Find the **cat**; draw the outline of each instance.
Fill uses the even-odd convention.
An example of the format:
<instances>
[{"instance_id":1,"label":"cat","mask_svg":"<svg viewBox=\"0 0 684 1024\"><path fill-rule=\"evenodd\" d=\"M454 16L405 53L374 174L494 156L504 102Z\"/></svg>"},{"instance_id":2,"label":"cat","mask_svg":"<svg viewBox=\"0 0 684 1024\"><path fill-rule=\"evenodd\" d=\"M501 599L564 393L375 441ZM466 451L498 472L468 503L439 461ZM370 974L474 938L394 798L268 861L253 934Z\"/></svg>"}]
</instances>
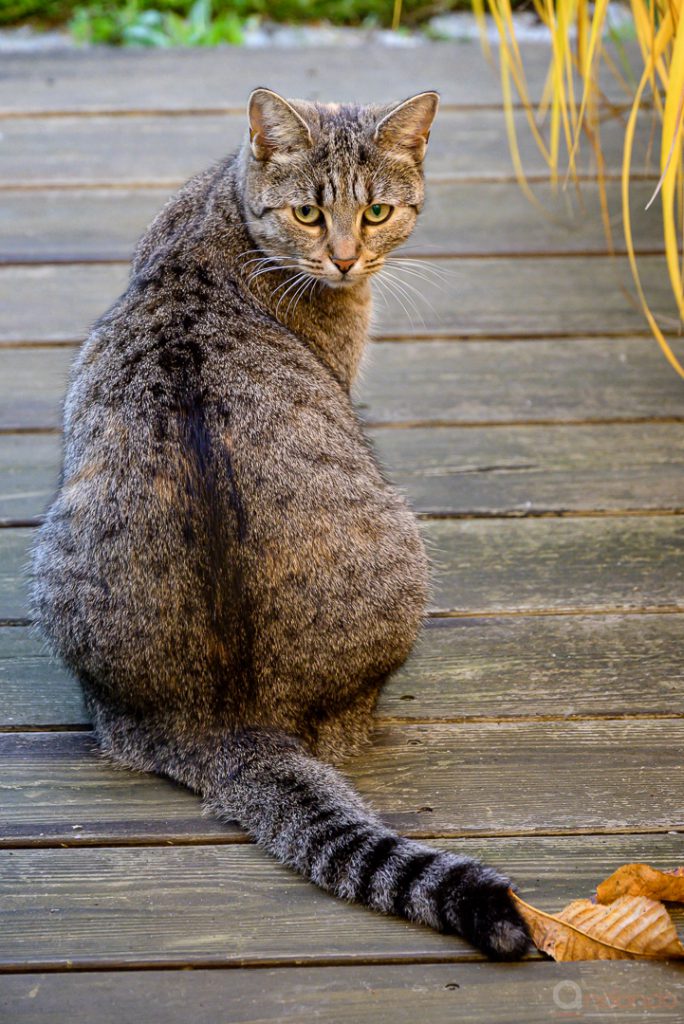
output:
<instances>
[{"instance_id":1,"label":"cat","mask_svg":"<svg viewBox=\"0 0 684 1024\"><path fill-rule=\"evenodd\" d=\"M428 566L414 514L382 474L348 395L367 340L371 310L370 279L412 231L424 200L423 159L439 98L433 91L384 107L322 104L288 99L260 87L248 99L249 132L240 151L190 180L164 207L136 246L127 290L95 324L72 367L64 409L64 458L60 488L37 535L32 557L32 609L45 637L80 681L100 749L117 764L170 777L203 796L206 807L223 820L237 820L264 849L331 893L465 938L494 958L518 958L528 945L527 932L511 901L508 878L477 861L401 837L388 828L333 767L367 743L380 687L408 656L422 624L428 592Z\"/></svg>"}]
</instances>

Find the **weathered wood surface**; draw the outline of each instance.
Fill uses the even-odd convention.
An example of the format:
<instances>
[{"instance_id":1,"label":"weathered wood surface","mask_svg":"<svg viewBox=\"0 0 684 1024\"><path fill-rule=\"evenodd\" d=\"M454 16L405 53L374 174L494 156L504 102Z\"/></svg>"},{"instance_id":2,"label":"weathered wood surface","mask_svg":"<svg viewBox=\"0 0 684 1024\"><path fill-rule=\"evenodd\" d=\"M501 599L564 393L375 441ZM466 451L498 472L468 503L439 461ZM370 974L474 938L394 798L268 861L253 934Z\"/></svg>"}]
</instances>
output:
<instances>
[{"instance_id":1,"label":"weathered wood surface","mask_svg":"<svg viewBox=\"0 0 684 1024\"><path fill-rule=\"evenodd\" d=\"M520 1024L523 1015L525 1024L545 1024L568 1013L603 1013L608 1018L624 1014L635 1023L653 1021L658 1013L681 1013L681 975L674 964L633 962L577 964L529 962L519 966L478 963L312 967L179 971L131 971L14 975L0 981L0 1012L6 1020L32 1024L52 1024L56 1020L68 1020L73 1024L92 1024L93 1007L97 1008L97 1024L120 1024L121 1019L145 1024L215 1024L218 1019L253 1024L323 1020L328 1024L414 1024L417 1020L438 1024Z\"/></svg>"},{"instance_id":2,"label":"weathered wood surface","mask_svg":"<svg viewBox=\"0 0 684 1024\"><path fill-rule=\"evenodd\" d=\"M634 831L666 831L681 821L684 810L681 787L676 784L684 738L684 718L597 720L447 723L379 723L372 747L343 766L345 772L392 826L413 835L455 835ZM100 760L89 732L4 733L0 735L1 788L5 790L1 844L84 843L230 839L243 835L237 829L202 816L200 800L184 789L156 777L109 768Z\"/></svg>"},{"instance_id":3,"label":"weathered wood surface","mask_svg":"<svg viewBox=\"0 0 684 1024\"><path fill-rule=\"evenodd\" d=\"M385 918L332 898L273 862L253 846L4 851L0 885L10 927L0 931L0 962L5 968L20 964L34 970L47 966L181 965L192 959L200 965L289 964L442 959L469 960L481 958L462 941L394 918ZM664 869L678 864L684 851L682 836L613 837L609 842L593 837L461 841L439 845L483 857L515 876L523 895L549 909L557 909L579 894L589 895L597 883L624 861L642 859Z\"/></svg>"},{"instance_id":4,"label":"weathered wood surface","mask_svg":"<svg viewBox=\"0 0 684 1024\"><path fill-rule=\"evenodd\" d=\"M11 434L3 436L0 445L0 524L12 521L33 519L45 510L56 490L61 458L61 436L54 434Z\"/></svg>"},{"instance_id":5,"label":"weathered wood surface","mask_svg":"<svg viewBox=\"0 0 684 1024\"><path fill-rule=\"evenodd\" d=\"M419 47L396 49L375 46L268 49L268 53L230 48L162 51L110 50L41 54L39 61L32 55L4 55L0 75L0 114L69 112L91 114L103 111L125 112L132 110L163 111L244 110L249 90L265 83L286 95L325 101L385 102L422 89L439 89L443 106L500 106L501 94L498 72L489 67L477 42L425 44ZM522 45L530 98L540 99L549 61L547 46ZM611 75L606 75L601 88L615 102L625 102L628 97Z\"/></svg>"},{"instance_id":6,"label":"weathered wood surface","mask_svg":"<svg viewBox=\"0 0 684 1024\"><path fill-rule=\"evenodd\" d=\"M681 419L684 415L684 387L663 358L654 340L649 338L590 338L569 340L435 341L429 342L376 343L371 347L359 387L354 392L362 418L373 424L436 425L447 422L456 425L530 423L554 424L652 419ZM68 371L76 351L73 346L0 348L0 429L59 428L62 420L61 407ZM396 443L410 445L409 435L403 432ZM639 465L640 455L634 452L635 465Z\"/></svg>"},{"instance_id":7,"label":"weathered wood surface","mask_svg":"<svg viewBox=\"0 0 684 1024\"><path fill-rule=\"evenodd\" d=\"M432 607L443 612L492 613L501 610L527 611L550 610L628 609L684 607L684 521L677 517L602 517L594 518L525 520L517 519L424 522L422 528L431 556L434 579Z\"/></svg>"},{"instance_id":8,"label":"weathered wood surface","mask_svg":"<svg viewBox=\"0 0 684 1024\"><path fill-rule=\"evenodd\" d=\"M536 254L542 252L607 252L607 243L600 215L598 185L591 181L582 184L583 209L576 202L570 210L568 193L555 193L549 185L539 184L533 189L550 216L544 216L535 211L516 183L435 182L430 185L425 206L411 240L409 254L415 256L499 254ZM170 189L143 188L22 191L7 191L2 194L0 262L30 262L84 260L129 260L135 242L170 194ZM654 190L654 180L633 182L632 225L636 248L641 252L659 251L663 248L662 227L652 211L644 209ZM610 214L617 218L620 208L619 182L607 182ZM614 232L615 251L624 251L624 239L619 225Z\"/></svg>"},{"instance_id":9,"label":"weathered wood surface","mask_svg":"<svg viewBox=\"0 0 684 1024\"><path fill-rule=\"evenodd\" d=\"M80 117L12 118L2 122L3 140L0 149L0 183L16 187L85 184L148 184L177 186L195 173L238 148L245 136L247 123L243 112L224 115L208 114L165 117L142 115L122 119L105 116ZM458 180L474 178L492 180L514 177L501 110L445 110L435 124L425 165L428 177ZM549 169L526 126L525 112L518 111L515 116L520 138L521 157L530 176L549 180ZM624 120L611 118L602 128L602 143L607 173L617 174L621 167ZM646 116L640 120L633 161L635 173L656 174L648 149L652 120ZM595 162L588 147L583 148L577 160L579 174L596 174Z\"/></svg>"},{"instance_id":10,"label":"weathered wood surface","mask_svg":"<svg viewBox=\"0 0 684 1024\"><path fill-rule=\"evenodd\" d=\"M432 609L439 613L494 614L498 612L624 610L684 608L684 522L677 516L634 516L522 519L515 518L423 521L420 526L431 558L433 578ZM28 615L26 569L34 530L29 528L0 529L0 619L22 619Z\"/></svg>"},{"instance_id":11,"label":"weathered wood surface","mask_svg":"<svg viewBox=\"0 0 684 1024\"><path fill-rule=\"evenodd\" d=\"M57 725L66 726L82 725L88 722L79 686L66 670L49 654L45 644L29 627L0 627L0 728L41 727Z\"/></svg>"},{"instance_id":12,"label":"weathered wood surface","mask_svg":"<svg viewBox=\"0 0 684 1024\"><path fill-rule=\"evenodd\" d=\"M432 265L447 278L427 284L413 274L392 267L391 273L406 293L397 301L387 290L387 282L381 288L376 302L378 335L471 337L480 335L533 336L596 334L614 334L643 333L643 315L620 288L629 284L626 258L568 256L561 262L540 257L517 257L513 273L510 259L497 257L433 261ZM33 266L6 266L0 268L0 298L4 311L0 342L77 340L85 336L90 323L102 314L124 289L129 276L126 265L47 265ZM672 300L663 256L642 256L640 262L643 282L656 313L671 314ZM37 290L42 295L39 307L34 303Z\"/></svg>"},{"instance_id":13,"label":"weathered wood surface","mask_svg":"<svg viewBox=\"0 0 684 1024\"><path fill-rule=\"evenodd\" d=\"M435 620L429 624L407 663L388 683L381 696L378 709L379 718L398 720L469 721L488 718L502 720L537 716L555 718L629 716L673 716L684 714L681 703L684 669L679 652L682 630L681 614L636 614L628 616L573 616L491 617ZM0 729L87 727L88 720L78 683L50 656L43 641L27 627L0 627Z\"/></svg>"},{"instance_id":14,"label":"weathered wood surface","mask_svg":"<svg viewBox=\"0 0 684 1024\"><path fill-rule=\"evenodd\" d=\"M444 106L430 150L428 205L411 250L451 277L443 290L418 284L428 300L412 321L393 300L357 398L383 462L420 511L434 517L422 523L436 567L433 608L453 616L432 619L412 658L383 694L375 745L348 765L348 775L392 825L488 859L516 877L528 898L550 910L586 893L622 861L646 861L669 869L684 860L682 771L682 668L678 639L684 603L683 487L684 392L617 283L629 281L624 259L609 261L597 211L596 182L585 184L586 214L569 229L528 209L513 182L496 75L486 72L477 47L430 46L414 51L330 51L268 54L268 84L287 93L339 99L339 82L365 100L409 91L395 83L442 88ZM0 731L0 789L3 795L0 966L10 969L229 966L229 971L16 976L5 994L9 1020L121 1020L277 1020L530 1022L555 1016L554 986L560 978L577 979L586 993L670 993L668 968L646 965L488 967L466 944L333 901L256 851L239 828L202 817L198 798L162 779L109 768L96 754L78 688L25 626L0 627ZM0 463L0 522L32 520L49 498L57 473L61 398L74 344L124 284L131 245L171 187L240 141L246 92L262 75L264 55L228 50L209 54L86 54L4 59L0 72L0 188L4 197L0 214L0 428L54 431L4 436ZM643 213L656 169L643 160L651 119L643 117L636 166L651 179L636 182L633 209L647 294L657 309L672 310L662 259L656 212ZM0 620L27 616L23 575L31 529L0 529ZM552 200L546 169L524 131L523 158L541 197L563 219L563 194ZM613 121L604 131L611 174L619 169L623 125ZM531 91L538 97L547 54L531 53ZM610 182L611 210L618 212L618 182Z\"/></svg>"},{"instance_id":15,"label":"weathered wood surface","mask_svg":"<svg viewBox=\"0 0 684 1024\"><path fill-rule=\"evenodd\" d=\"M672 510L684 507L684 423L652 424L629 424L457 429L453 427L416 428L412 430L376 429L368 431L383 466L395 484L407 493L415 510L427 514L485 515L522 515L587 511ZM57 434L8 434L0 448L0 525L34 519L44 511L55 491L59 470L61 439Z\"/></svg>"},{"instance_id":16,"label":"weathered wood surface","mask_svg":"<svg viewBox=\"0 0 684 1024\"><path fill-rule=\"evenodd\" d=\"M566 511L615 511L641 509L678 509L684 507L684 424L649 424L636 425L500 427L462 429L449 427L416 428L412 430L375 429L370 433L376 450L391 479L406 492L417 511L439 514L472 514L483 515L559 513ZM372 406L367 415L374 415Z\"/></svg>"}]
</instances>

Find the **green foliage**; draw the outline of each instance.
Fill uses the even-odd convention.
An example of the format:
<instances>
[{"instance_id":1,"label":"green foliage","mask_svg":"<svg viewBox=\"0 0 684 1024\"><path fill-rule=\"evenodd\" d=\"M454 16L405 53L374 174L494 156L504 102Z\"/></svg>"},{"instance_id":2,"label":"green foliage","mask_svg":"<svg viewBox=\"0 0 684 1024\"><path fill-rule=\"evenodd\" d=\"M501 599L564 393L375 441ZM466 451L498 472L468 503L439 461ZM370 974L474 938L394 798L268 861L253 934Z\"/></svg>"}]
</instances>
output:
<instances>
[{"instance_id":1,"label":"green foliage","mask_svg":"<svg viewBox=\"0 0 684 1024\"><path fill-rule=\"evenodd\" d=\"M394 0L214 0L212 24L227 18L236 26L253 16L285 23L300 23L326 20L337 24L360 25L365 23L389 26L392 21ZM135 22L146 8L145 0L38 0L0 0L0 26L30 21L45 25L65 23L75 16L78 31L84 31L88 18L81 12L86 11L93 24L93 39L97 33L106 31L105 21L122 26ZM457 8L468 9L471 0L403 0L401 16L402 25L415 25L437 13ZM174 14L189 22L194 0L148 0L149 7L158 15ZM159 30L159 18L153 17L148 27L153 33ZM171 32L182 31L173 20ZM106 41L116 41L116 31ZM229 33L227 21L221 31Z\"/></svg>"},{"instance_id":2,"label":"green foliage","mask_svg":"<svg viewBox=\"0 0 684 1024\"><path fill-rule=\"evenodd\" d=\"M242 40L242 21L236 14L228 12L212 18L212 0L195 0L186 17L172 11L163 11L143 7L143 0L127 0L123 6L99 1L89 6L77 8L70 23L71 32L79 42L99 44L116 44L145 47L195 46L213 46L222 43L239 44Z\"/></svg>"}]
</instances>

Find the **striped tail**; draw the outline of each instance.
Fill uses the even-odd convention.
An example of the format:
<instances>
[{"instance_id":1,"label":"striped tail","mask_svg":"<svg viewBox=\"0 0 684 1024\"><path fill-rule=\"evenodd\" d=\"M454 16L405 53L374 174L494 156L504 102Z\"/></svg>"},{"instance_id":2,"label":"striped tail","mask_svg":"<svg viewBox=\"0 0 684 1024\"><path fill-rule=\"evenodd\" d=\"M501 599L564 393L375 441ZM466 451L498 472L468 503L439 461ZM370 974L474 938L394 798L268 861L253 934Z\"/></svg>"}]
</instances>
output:
<instances>
[{"instance_id":1,"label":"striped tail","mask_svg":"<svg viewBox=\"0 0 684 1024\"><path fill-rule=\"evenodd\" d=\"M445 933L460 935L494 959L517 959L528 946L528 934L509 897L510 880L471 858L444 852L398 835L385 826L336 770L307 754L297 740L284 734L260 729L247 730L216 741L205 739L193 743L167 739L108 715L96 715L96 729L104 751L130 766L168 775L203 795L207 809L223 820L237 820L265 850L328 892L387 914L395 914Z\"/></svg>"}]
</instances>

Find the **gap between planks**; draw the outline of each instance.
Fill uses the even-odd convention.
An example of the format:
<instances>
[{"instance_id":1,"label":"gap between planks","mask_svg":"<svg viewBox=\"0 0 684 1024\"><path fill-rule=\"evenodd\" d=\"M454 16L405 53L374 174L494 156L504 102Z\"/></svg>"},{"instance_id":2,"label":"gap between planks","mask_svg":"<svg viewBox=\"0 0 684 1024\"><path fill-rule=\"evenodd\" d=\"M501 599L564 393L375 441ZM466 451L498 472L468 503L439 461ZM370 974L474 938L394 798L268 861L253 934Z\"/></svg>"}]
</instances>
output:
<instances>
[{"instance_id":1,"label":"gap between planks","mask_svg":"<svg viewBox=\"0 0 684 1024\"><path fill-rule=\"evenodd\" d=\"M166 836L162 834L152 837L123 837L109 838L89 837L80 839L76 836L69 838L6 839L0 835L0 850L100 849L183 848L187 847L202 848L233 846L252 846L256 845L246 832L211 835ZM517 830L462 832L455 830L421 830L412 828L408 837L412 840L441 840L474 842L488 840L533 839L587 837L595 837L601 839L620 836L643 836L684 835L684 826L673 825L658 827L615 827L601 832L593 828L554 829L550 828L526 831Z\"/></svg>"},{"instance_id":2,"label":"gap between planks","mask_svg":"<svg viewBox=\"0 0 684 1024\"><path fill-rule=\"evenodd\" d=\"M28 182L22 180L6 179L0 182L0 191L31 192L49 190L69 191L74 190L157 190L161 188L178 189L187 182L188 178L157 178L119 181L112 179L73 180L64 178L40 179ZM518 180L514 174L501 174L484 177L477 175L458 175L434 172L426 174L426 184L488 185L519 184ZM602 179L594 174L577 174L577 182L581 184L596 184L601 180L605 182L622 182L621 172L605 172ZM550 174L530 173L525 177L529 185L549 185L554 182ZM658 183L659 175L644 171L631 173L631 180Z\"/></svg>"},{"instance_id":3,"label":"gap between planks","mask_svg":"<svg viewBox=\"0 0 684 1024\"><path fill-rule=\"evenodd\" d=\"M517 509L507 512L494 511L466 512L428 511L414 511L415 517L420 521L439 521L450 520L466 521L500 519L553 519L639 517L676 517L684 514L684 508L680 507L662 508L607 509L555 510L549 509L521 510ZM44 522L44 516L23 518L0 518L0 529L37 528Z\"/></svg>"},{"instance_id":4,"label":"gap between planks","mask_svg":"<svg viewBox=\"0 0 684 1024\"><path fill-rule=\"evenodd\" d=\"M163 118L192 117L246 116L246 105L229 106L173 108L114 108L105 106L84 108L42 110L37 108L13 109L0 107L0 120L29 119L66 119L96 117L117 119L158 117ZM444 113L460 113L499 112L503 115L505 110L501 103L462 103L441 101L439 110ZM609 103L608 109L602 112L612 119L631 112L632 104L618 101ZM523 112L527 109L523 103L514 102L511 107L512 111ZM653 104L645 103L638 108L644 112L653 110Z\"/></svg>"},{"instance_id":5,"label":"gap between planks","mask_svg":"<svg viewBox=\"0 0 684 1024\"><path fill-rule=\"evenodd\" d=\"M598 607L584 606L580 608L567 607L559 608L472 610L432 610L426 613L426 626L430 627L430 621L443 621L449 619L545 617L554 616L596 616L673 615L684 614L684 606L671 605L661 606L625 607ZM35 621L27 617L0 618L0 627L31 627L35 625Z\"/></svg>"},{"instance_id":6,"label":"gap between planks","mask_svg":"<svg viewBox=\"0 0 684 1024\"><path fill-rule=\"evenodd\" d=\"M438 261L451 260L460 262L494 260L506 259L511 261L529 259L547 259L560 261L572 257L588 259L604 259L611 256L626 256L628 251L624 248L605 249L571 250L488 251L460 253L451 251L430 251L418 249L406 258L418 261ZM126 266L132 261L128 258L116 257L103 254L81 257L72 255L58 256L22 256L9 253L0 256L0 267L85 265ZM664 252L664 245L657 248L635 248L636 256L661 256Z\"/></svg>"},{"instance_id":7,"label":"gap between planks","mask_svg":"<svg viewBox=\"0 0 684 1024\"><path fill-rule=\"evenodd\" d=\"M684 712L636 712L632 713L598 712L591 714L582 713L522 715L461 715L424 717L389 715L384 715L375 719L378 726L424 725L428 726L436 724L443 725L514 724L610 721L638 721L677 720L684 719ZM0 725L0 734L34 734L71 732L76 733L90 732L92 728L90 722L76 723L57 723L33 725L24 723L20 725Z\"/></svg>"},{"instance_id":8,"label":"gap between planks","mask_svg":"<svg viewBox=\"0 0 684 1024\"><path fill-rule=\"evenodd\" d=\"M419 331L413 333L379 332L372 335L371 342L409 343L444 342L508 342L529 341L546 342L550 340L583 341L610 339L641 341L654 338L648 329L612 330L608 328L597 334L575 331L562 331L548 330L544 334L519 332L514 335L502 333L475 334L465 331L461 332L447 331L440 333L438 329ZM0 340L0 349L41 349L76 348L81 346L87 335L84 333L83 337L46 339L16 338ZM69 264L56 263L55 266L65 266ZM576 255L567 253L568 258ZM40 265L45 266L44 260Z\"/></svg>"},{"instance_id":9,"label":"gap between planks","mask_svg":"<svg viewBox=\"0 0 684 1024\"><path fill-rule=\"evenodd\" d=\"M250 958L218 959L193 958L186 963L173 960L149 960L123 961L104 958L94 961L31 961L0 964L0 975L11 975L31 973L85 973L145 971L229 970L290 969L297 967L316 967L321 968L366 966L474 964L491 962L474 948L449 955L410 953L386 956L351 953L345 956L333 956L310 959L301 957L265 959ZM534 951L526 955L523 962L545 962L546 958Z\"/></svg>"}]
</instances>

